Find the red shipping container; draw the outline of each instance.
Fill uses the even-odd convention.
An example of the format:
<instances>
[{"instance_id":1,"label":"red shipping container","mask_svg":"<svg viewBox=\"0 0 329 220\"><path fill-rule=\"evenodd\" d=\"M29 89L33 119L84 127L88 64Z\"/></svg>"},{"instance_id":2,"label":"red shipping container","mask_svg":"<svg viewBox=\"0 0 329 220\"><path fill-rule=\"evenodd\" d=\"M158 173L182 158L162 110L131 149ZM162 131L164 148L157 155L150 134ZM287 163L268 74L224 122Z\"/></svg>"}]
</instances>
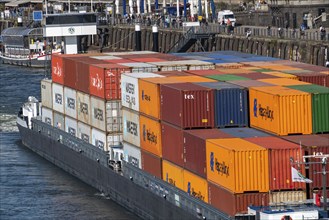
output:
<instances>
[{"instance_id":1,"label":"red shipping container","mask_svg":"<svg viewBox=\"0 0 329 220\"><path fill-rule=\"evenodd\" d=\"M183 143L184 161L185 163L184 168L204 178L207 178L206 165L207 167L206 152L206 139L210 139L233 138L234 137L217 129L195 129L191 130L183 130Z\"/></svg>"},{"instance_id":2,"label":"red shipping container","mask_svg":"<svg viewBox=\"0 0 329 220\"><path fill-rule=\"evenodd\" d=\"M64 78L64 86L77 90L77 62L78 62L83 59L81 58L83 57L68 57L63 59Z\"/></svg>"},{"instance_id":3,"label":"red shipping container","mask_svg":"<svg viewBox=\"0 0 329 220\"><path fill-rule=\"evenodd\" d=\"M162 157L167 160L181 167L184 167L183 143L183 131L182 129L178 127L162 121L161 124L162 149Z\"/></svg>"},{"instance_id":4,"label":"red shipping container","mask_svg":"<svg viewBox=\"0 0 329 220\"><path fill-rule=\"evenodd\" d=\"M316 84L322 86L329 87L329 76L328 74L318 73L301 73L297 74L293 73L293 75L296 75L300 81L312 83L312 84Z\"/></svg>"},{"instance_id":5,"label":"red shipping container","mask_svg":"<svg viewBox=\"0 0 329 220\"><path fill-rule=\"evenodd\" d=\"M141 149L141 157L142 169L150 174L155 176L160 179L162 179L162 159L159 157L155 155Z\"/></svg>"},{"instance_id":6,"label":"red shipping container","mask_svg":"<svg viewBox=\"0 0 329 220\"><path fill-rule=\"evenodd\" d=\"M158 74L166 77L170 77L173 76L173 77L180 76L191 76L191 74L189 74L189 73L185 71L174 70L172 71L163 71L155 72Z\"/></svg>"},{"instance_id":7,"label":"red shipping container","mask_svg":"<svg viewBox=\"0 0 329 220\"><path fill-rule=\"evenodd\" d=\"M297 159L299 157L301 160L301 155L300 145L281 139L277 137L251 137L249 138L243 138L246 140L260 146L268 149L269 157L269 173L270 177L269 181L270 185L270 191L279 190L306 189L306 184L299 182L292 182L291 166L290 157ZM305 175L304 170L301 174Z\"/></svg>"},{"instance_id":8,"label":"red shipping container","mask_svg":"<svg viewBox=\"0 0 329 220\"><path fill-rule=\"evenodd\" d=\"M329 154L329 136L328 134L326 135L304 135L284 136L280 137L282 138L297 144L301 144L303 150L305 155L324 154ZM321 172L322 168L322 164L310 164L308 169L306 169L306 177L312 180L313 181L310 185L310 189L321 188L322 188L322 175L320 174L315 174L315 172ZM317 158L311 158L307 160L310 162L321 162L321 159ZM329 183L329 175L326 175L326 182ZM329 163L327 163L326 168L327 172L329 169ZM327 186L329 185L328 183Z\"/></svg>"},{"instance_id":9,"label":"red shipping container","mask_svg":"<svg viewBox=\"0 0 329 220\"><path fill-rule=\"evenodd\" d=\"M121 99L121 74L125 72L130 72L130 68L117 64L97 64L89 66L89 72L90 94L103 99L110 100L116 100Z\"/></svg>"},{"instance_id":10,"label":"red shipping container","mask_svg":"<svg viewBox=\"0 0 329 220\"><path fill-rule=\"evenodd\" d=\"M201 76L215 75L224 74L228 74L224 72L222 72L219 70L213 69L215 70L188 70L187 72L191 74Z\"/></svg>"},{"instance_id":11,"label":"red shipping container","mask_svg":"<svg viewBox=\"0 0 329 220\"><path fill-rule=\"evenodd\" d=\"M252 205L257 206L268 206L269 202L269 193L251 193L235 194L215 184L208 182L208 192L209 198L208 202L213 206L218 209L233 217L237 214L246 214L248 211L248 206L252 204Z\"/></svg>"},{"instance_id":12,"label":"red shipping container","mask_svg":"<svg viewBox=\"0 0 329 220\"><path fill-rule=\"evenodd\" d=\"M263 79L276 78L280 78L277 76L266 74L259 72L251 72L249 73L243 73L235 74L233 75L240 76L250 79L254 80Z\"/></svg>"},{"instance_id":13,"label":"red shipping container","mask_svg":"<svg viewBox=\"0 0 329 220\"><path fill-rule=\"evenodd\" d=\"M214 119L214 90L207 88L191 83L179 83L175 84L160 84L160 91L161 103L160 107L161 115L161 120L165 121L180 127L184 129L187 128L212 128L215 126Z\"/></svg>"}]
</instances>

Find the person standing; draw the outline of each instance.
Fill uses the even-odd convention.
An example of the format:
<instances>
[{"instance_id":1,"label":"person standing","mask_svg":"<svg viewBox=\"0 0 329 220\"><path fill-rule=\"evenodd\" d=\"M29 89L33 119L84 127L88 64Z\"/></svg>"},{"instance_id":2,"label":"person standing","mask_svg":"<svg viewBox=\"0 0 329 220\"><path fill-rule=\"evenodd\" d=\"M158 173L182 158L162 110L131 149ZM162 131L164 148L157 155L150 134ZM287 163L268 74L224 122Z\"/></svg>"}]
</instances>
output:
<instances>
[{"instance_id":1,"label":"person standing","mask_svg":"<svg viewBox=\"0 0 329 220\"><path fill-rule=\"evenodd\" d=\"M326 35L326 31L324 27L321 25L320 28L320 34L321 40L324 40Z\"/></svg>"}]
</instances>

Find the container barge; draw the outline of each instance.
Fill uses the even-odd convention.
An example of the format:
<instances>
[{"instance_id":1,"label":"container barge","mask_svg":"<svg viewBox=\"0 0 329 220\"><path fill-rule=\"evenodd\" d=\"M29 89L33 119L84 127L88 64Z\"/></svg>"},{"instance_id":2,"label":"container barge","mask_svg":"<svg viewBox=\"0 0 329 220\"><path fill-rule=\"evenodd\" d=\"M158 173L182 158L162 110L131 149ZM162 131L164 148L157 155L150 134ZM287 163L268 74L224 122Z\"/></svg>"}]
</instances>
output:
<instances>
[{"instance_id":1,"label":"container barge","mask_svg":"<svg viewBox=\"0 0 329 220\"><path fill-rule=\"evenodd\" d=\"M293 204L297 206L303 201L310 199L314 192L320 191L322 186L317 179L313 184L292 181L290 158L301 159L303 155L309 154L309 140L318 139L320 153L327 154L329 136L321 133L329 132L328 107L324 107L329 95L327 84L328 73L313 73L306 77L308 81L318 82L321 86L302 81L298 73L307 71L307 67L299 68L295 63L283 64L272 58L247 55L230 51L213 53L165 54L144 51L82 55L54 55L52 59L52 80L45 79L41 81L41 104L32 96L19 113L17 123L24 145L61 168L104 193L123 206L145 219L236 219L250 218L248 209L249 205L275 208ZM301 165L298 171L312 180L312 175ZM232 57L239 57L240 63L231 63ZM318 213L319 208L311 205L311 209ZM318 152L317 147L313 145L312 152ZM196 56L204 59L195 61ZM304 139L300 144L295 142Z\"/></svg>"}]
</instances>

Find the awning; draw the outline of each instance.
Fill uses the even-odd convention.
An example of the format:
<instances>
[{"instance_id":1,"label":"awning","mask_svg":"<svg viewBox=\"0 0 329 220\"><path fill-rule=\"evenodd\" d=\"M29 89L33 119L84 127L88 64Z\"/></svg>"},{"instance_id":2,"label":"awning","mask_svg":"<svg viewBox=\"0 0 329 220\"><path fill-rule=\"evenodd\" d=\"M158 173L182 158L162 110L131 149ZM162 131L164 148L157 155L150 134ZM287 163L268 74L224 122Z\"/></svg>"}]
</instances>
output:
<instances>
[{"instance_id":1,"label":"awning","mask_svg":"<svg viewBox=\"0 0 329 220\"><path fill-rule=\"evenodd\" d=\"M18 7L20 5L28 3L42 3L42 0L15 0L17 1L13 1L6 3L5 4L6 7Z\"/></svg>"}]
</instances>

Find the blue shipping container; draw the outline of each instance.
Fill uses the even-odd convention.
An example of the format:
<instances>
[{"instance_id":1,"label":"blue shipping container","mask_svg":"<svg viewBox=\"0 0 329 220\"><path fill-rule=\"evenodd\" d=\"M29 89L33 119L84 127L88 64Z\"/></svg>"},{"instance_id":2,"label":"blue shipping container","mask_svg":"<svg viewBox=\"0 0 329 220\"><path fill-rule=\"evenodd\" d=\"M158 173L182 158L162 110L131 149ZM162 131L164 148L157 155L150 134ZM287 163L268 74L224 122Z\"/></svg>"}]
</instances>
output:
<instances>
[{"instance_id":1,"label":"blue shipping container","mask_svg":"<svg viewBox=\"0 0 329 220\"><path fill-rule=\"evenodd\" d=\"M269 134L258 130L253 128L245 127L242 128L224 128L219 130L225 133L226 133L238 138L242 138L257 137L264 137L273 136Z\"/></svg>"},{"instance_id":2,"label":"blue shipping container","mask_svg":"<svg viewBox=\"0 0 329 220\"><path fill-rule=\"evenodd\" d=\"M239 86L224 82L208 82L204 83L195 83L208 88L214 89L215 91L214 100L215 98L215 126L220 128L227 127L243 127L248 126L249 121L249 117L248 108L249 108L248 101L248 93L247 89Z\"/></svg>"}]
</instances>

